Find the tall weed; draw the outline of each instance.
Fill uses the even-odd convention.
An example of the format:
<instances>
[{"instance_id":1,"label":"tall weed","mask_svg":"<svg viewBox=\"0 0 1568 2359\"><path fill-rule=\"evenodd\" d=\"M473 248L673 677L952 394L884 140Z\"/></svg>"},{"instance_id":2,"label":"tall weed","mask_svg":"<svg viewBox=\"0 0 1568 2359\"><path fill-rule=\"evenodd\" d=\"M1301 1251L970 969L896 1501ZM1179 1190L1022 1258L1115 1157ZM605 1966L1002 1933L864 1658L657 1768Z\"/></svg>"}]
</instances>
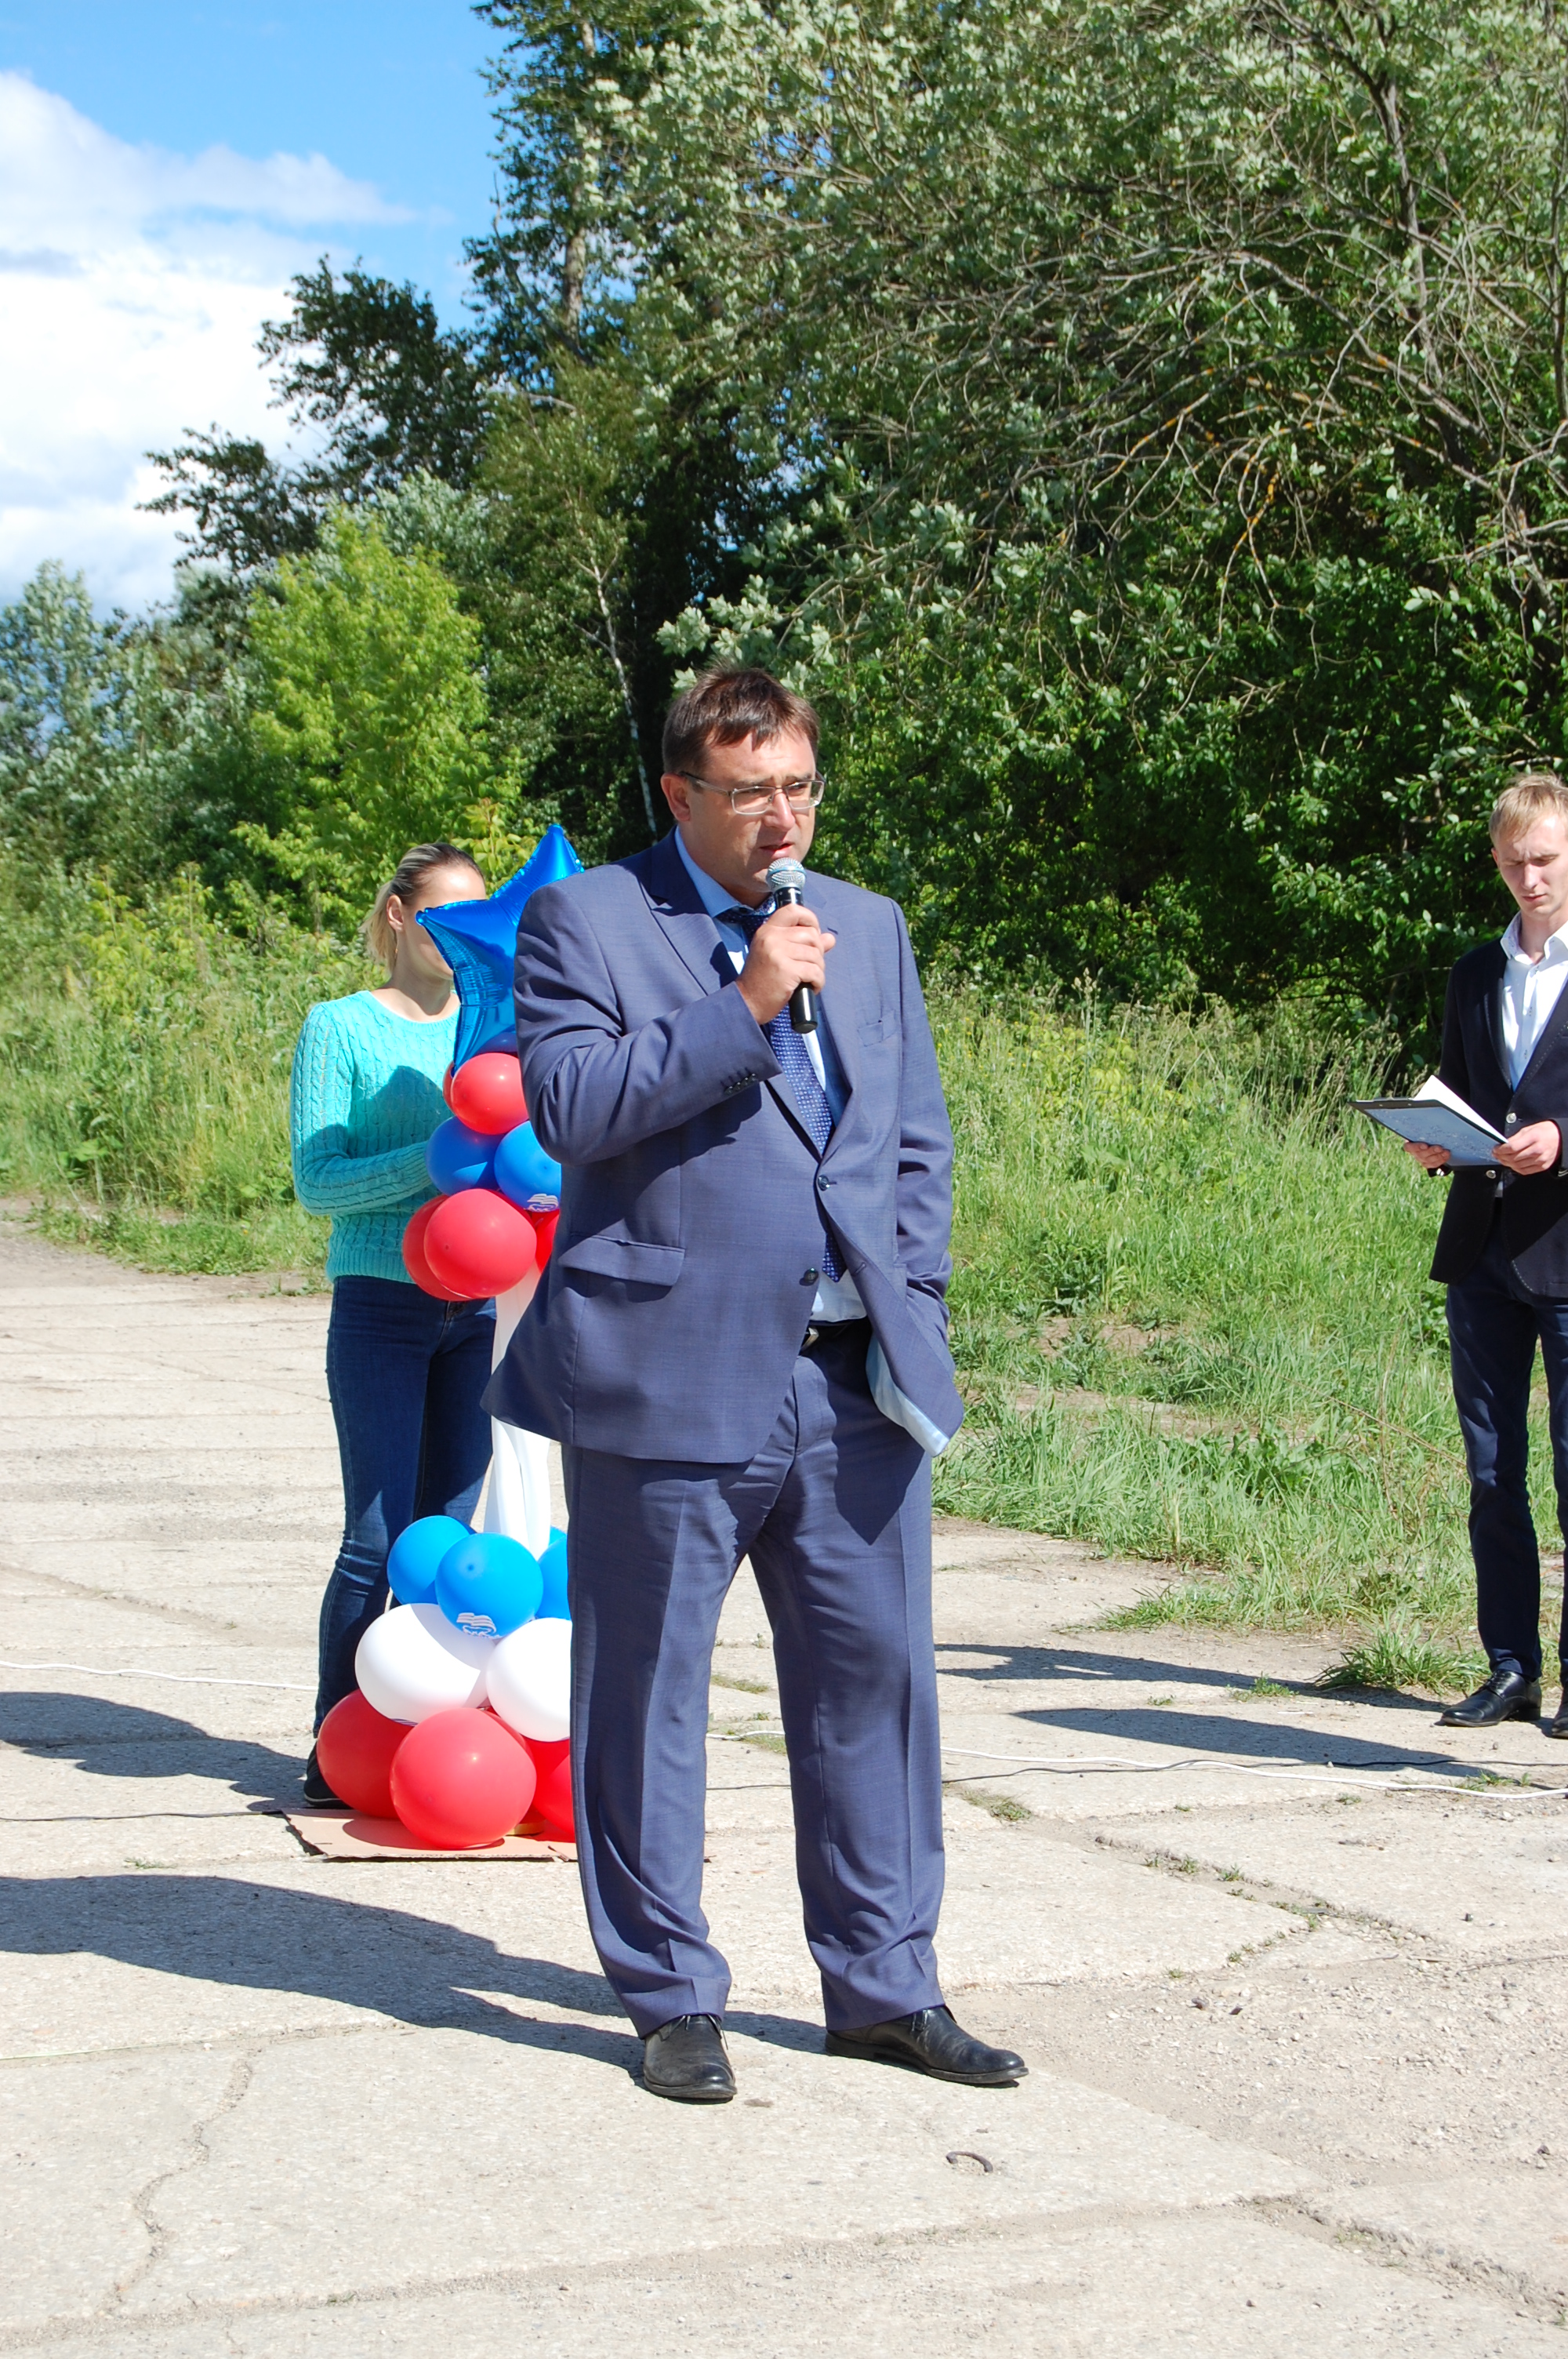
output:
<instances>
[{"instance_id":1,"label":"tall weed","mask_svg":"<svg viewBox=\"0 0 1568 2359\"><path fill-rule=\"evenodd\" d=\"M1346 1105L1382 1079L1387 1048L1375 1038L1339 1038L1309 1003L1281 1006L1266 1022L1244 1023L1227 1011L1104 1010L1095 1003L999 1010L960 995L933 1010L957 1139L953 1343L971 1414L935 1475L946 1511L1087 1538L1114 1551L1175 1563L1185 1576L1155 1589L1133 1618L1357 1623L1450 1635L1469 1625L1474 1593L1465 1530L1465 1483L1448 1384L1442 1292L1425 1279L1444 1190ZM1554 1517L1543 1423L1533 1453L1541 1529L1549 1536Z\"/></svg>"},{"instance_id":2,"label":"tall weed","mask_svg":"<svg viewBox=\"0 0 1568 2359\"><path fill-rule=\"evenodd\" d=\"M1093 999L1000 1008L959 991L932 1007L957 1143L953 1343L970 1416L935 1474L944 1510L1071 1536L1171 1566L1130 1618L1351 1624L1357 1662L1458 1663L1471 1612L1464 1475L1448 1386L1442 1296L1424 1277L1444 1190L1345 1106L1383 1077L1386 1043L1340 1036L1304 1001L1249 1024L1223 1008L1107 1011ZM0 1155L8 1188L43 1201L46 1223L154 1268L320 1268L326 1231L292 1201L287 1137L287 1067L306 1006L368 979L353 953L251 901L219 903L191 881L135 907L98 882L53 879L32 904L6 910L14 986L0 1017ZM1540 1528L1552 1529L1550 1462L1542 1424L1533 1451Z\"/></svg>"},{"instance_id":3,"label":"tall weed","mask_svg":"<svg viewBox=\"0 0 1568 2359\"><path fill-rule=\"evenodd\" d=\"M5 909L14 983L0 1016L0 1170L9 1190L42 1200L46 1227L107 1244L154 1267L320 1268L326 1228L293 1201L287 1139L287 1078L295 1040L308 1005L366 981L362 962L331 938L307 933L245 896L224 906L191 877L138 905L98 879L52 876L34 901Z\"/></svg>"}]
</instances>

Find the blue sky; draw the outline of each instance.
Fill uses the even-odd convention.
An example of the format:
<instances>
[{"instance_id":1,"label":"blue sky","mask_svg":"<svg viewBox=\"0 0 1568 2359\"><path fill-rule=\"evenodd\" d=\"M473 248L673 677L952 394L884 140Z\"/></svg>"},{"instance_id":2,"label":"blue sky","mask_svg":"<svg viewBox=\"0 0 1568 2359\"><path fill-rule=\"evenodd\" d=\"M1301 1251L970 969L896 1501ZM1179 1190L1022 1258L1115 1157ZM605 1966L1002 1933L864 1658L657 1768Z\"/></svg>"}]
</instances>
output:
<instances>
[{"instance_id":1,"label":"blue sky","mask_svg":"<svg viewBox=\"0 0 1568 2359\"><path fill-rule=\"evenodd\" d=\"M460 0L288 0L280 5L196 5L175 0L0 0L0 314L9 362L0 375L0 599L7 599L47 556L84 571L98 603L138 609L168 593L173 527L137 510L156 484L142 454L214 422L282 443L286 422L268 408L253 346L261 321L285 308L287 279L323 253L428 288L449 322L463 318L462 239L487 227L492 189L491 104L481 73L496 37Z\"/></svg>"},{"instance_id":2,"label":"blue sky","mask_svg":"<svg viewBox=\"0 0 1568 2359\"><path fill-rule=\"evenodd\" d=\"M374 184L387 200L417 216L409 223L365 228L365 260L373 269L427 287L449 319L461 316L461 241L487 224L492 188L490 100L481 74L497 38L461 0L309 0L309 5L197 6L168 0L0 1L0 70L18 70L123 140L189 155L220 144L248 157L321 152L345 175Z\"/></svg>"}]
</instances>

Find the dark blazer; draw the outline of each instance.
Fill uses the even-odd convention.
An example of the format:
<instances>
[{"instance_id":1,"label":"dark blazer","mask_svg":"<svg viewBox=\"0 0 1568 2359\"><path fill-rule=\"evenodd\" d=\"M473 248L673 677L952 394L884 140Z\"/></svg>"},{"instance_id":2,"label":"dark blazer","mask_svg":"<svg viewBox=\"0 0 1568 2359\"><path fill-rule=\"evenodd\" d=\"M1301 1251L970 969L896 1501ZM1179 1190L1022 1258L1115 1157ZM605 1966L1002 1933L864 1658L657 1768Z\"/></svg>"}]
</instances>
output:
<instances>
[{"instance_id":1,"label":"dark blazer","mask_svg":"<svg viewBox=\"0 0 1568 2359\"><path fill-rule=\"evenodd\" d=\"M746 1462L762 1447L779 1412L811 1312L827 1225L857 1284L896 1387L944 1434L955 1432L963 1416L946 1340L953 1146L930 1032L903 915L893 902L826 875L810 875L805 898L837 939L820 1006L849 1095L820 1159L770 1046L737 989L734 967L670 837L634 857L537 890L521 914L515 971L517 1038L529 1114L542 1146L563 1166L562 1212L552 1256L485 1398L497 1416L564 1442L626 1457Z\"/></svg>"},{"instance_id":2,"label":"dark blazer","mask_svg":"<svg viewBox=\"0 0 1568 2359\"><path fill-rule=\"evenodd\" d=\"M1545 1119L1558 1123L1563 1139L1558 1168L1530 1178L1512 1177L1501 1192L1501 1226L1505 1248L1521 1282L1537 1294L1568 1299L1568 987L1564 990L1516 1089L1509 1086L1501 1027L1501 984L1507 960L1499 940L1479 945L1456 962L1450 975L1444 1022L1440 1078L1505 1134ZM1502 1174L1497 1167L1454 1170L1430 1271L1433 1279L1446 1283L1465 1277L1476 1265L1487 1241Z\"/></svg>"}]
</instances>

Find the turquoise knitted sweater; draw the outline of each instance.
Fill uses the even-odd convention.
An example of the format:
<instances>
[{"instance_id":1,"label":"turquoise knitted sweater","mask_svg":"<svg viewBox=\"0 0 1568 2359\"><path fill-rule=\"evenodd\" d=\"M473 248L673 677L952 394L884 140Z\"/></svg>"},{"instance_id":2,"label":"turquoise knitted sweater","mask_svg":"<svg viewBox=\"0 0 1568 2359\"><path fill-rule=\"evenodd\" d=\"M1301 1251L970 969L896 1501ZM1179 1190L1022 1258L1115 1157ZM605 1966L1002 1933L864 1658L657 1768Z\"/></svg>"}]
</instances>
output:
<instances>
[{"instance_id":1,"label":"turquoise knitted sweater","mask_svg":"<svg viewBox=\"0 0 1568 2359\"><path fill-rule=\"evenodd\" d=\"M426 1143L447 1114L440 1085L455 1047L457 1014L428 1023L401 1017L365 990L310 1008L302 1029L293 1064L290 1100L291 1150L295 1191L308 1211L331 1216L327 1277L366 1276L410 1283L402 1257L402 1234L412 1212L436 1193L424 1164Z\"/></svg>"}]
</instances>

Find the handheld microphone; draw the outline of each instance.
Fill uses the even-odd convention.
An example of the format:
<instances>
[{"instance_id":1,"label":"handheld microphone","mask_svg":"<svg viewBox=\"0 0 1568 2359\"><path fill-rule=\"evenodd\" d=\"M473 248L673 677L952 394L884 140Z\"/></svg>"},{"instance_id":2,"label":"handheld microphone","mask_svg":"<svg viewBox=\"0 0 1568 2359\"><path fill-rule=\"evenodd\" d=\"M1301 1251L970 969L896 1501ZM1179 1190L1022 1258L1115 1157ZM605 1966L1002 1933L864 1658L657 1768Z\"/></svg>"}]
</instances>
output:
<instances>
[{"instance_id":1,"label":"handheld microphone","mask_svg":"<svg viewBox=\"0 0 1568 2359\"><path fill-rule=\"evenodd\" d=\"M789 859L780 859L772 864L766 873L765 880L778 906L803 906L806 873L800 862ZM817 1029L813 994L808 986L801 984L792 995L789 1004L792 1028L798 1034L811 1033Z\"/></svg>"}]
</instances>

